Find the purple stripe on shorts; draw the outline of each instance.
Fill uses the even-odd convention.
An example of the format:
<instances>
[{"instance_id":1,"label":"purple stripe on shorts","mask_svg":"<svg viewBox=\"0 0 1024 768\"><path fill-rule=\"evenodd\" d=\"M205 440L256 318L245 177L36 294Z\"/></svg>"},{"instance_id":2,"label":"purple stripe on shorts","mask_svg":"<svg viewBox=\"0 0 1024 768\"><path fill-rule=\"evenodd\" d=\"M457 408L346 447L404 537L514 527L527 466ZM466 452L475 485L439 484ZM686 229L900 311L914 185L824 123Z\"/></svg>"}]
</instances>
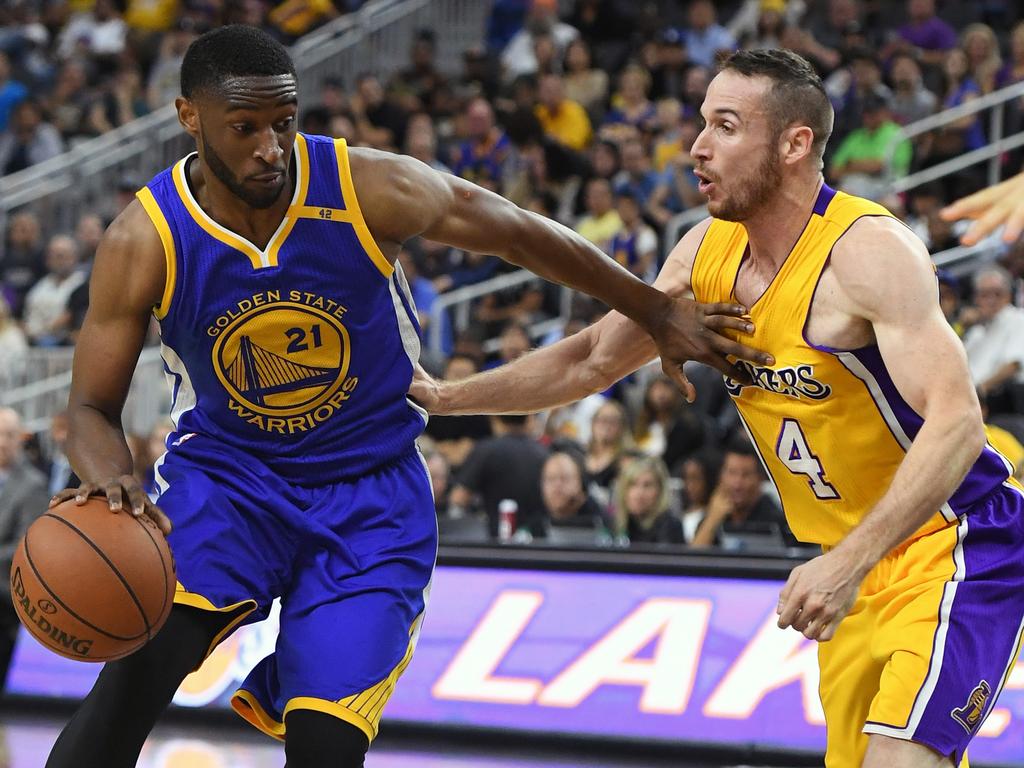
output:
<instances>
[{"instance_id":1,"label":"purple stripe on shorts","mask_svg":"<svg viewBox=\"0 0 1024 768\"><path fill-rule=\"evenodd\" d=\"M953 600L941 659L941 671L912 738L947 754L961 755L994 705L1018 642L1024 614L1024 558L1019 557L1024 544L1024 527L1020 524L1024 509L1024 497L1014 488L1002 486L975 507L967 518L967 531L961 546L964 575Z\"/></svg>"}]
</instances>

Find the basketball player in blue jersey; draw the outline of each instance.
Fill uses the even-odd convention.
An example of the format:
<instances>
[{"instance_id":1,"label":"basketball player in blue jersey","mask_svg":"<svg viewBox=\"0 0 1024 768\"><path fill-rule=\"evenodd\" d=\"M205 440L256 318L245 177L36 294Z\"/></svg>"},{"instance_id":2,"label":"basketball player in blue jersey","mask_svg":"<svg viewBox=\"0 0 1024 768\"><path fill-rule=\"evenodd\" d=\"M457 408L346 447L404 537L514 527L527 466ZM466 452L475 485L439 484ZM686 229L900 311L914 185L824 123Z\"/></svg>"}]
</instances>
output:
<instances>
[{"instance_id":1,"label":"basketball player in blue jersey","mask_svg":"<svg viewBox=\"0 0 1024 768\"><path fill-rule=\"evenodd\" d=\"M436 526L429 479L415 445L426 414L406 397L420 349L416 313L396 258L402 242L417 235L469 250L490 253L595 296L633 318L655 338L670 374L685 387L680 364L698 358L743 377L725 355L764 361L765 356L714 332L748 325L735 301L713 308L670 298L635 279L579 236L454 176L438 174L419 161L296 133L297 89L294 67L283 47L255 28L236 26L215 30L192 43L182 65L178 116L198 150L155 177L111 226L97 252L91 286L91 306L77 344L70 407L69 457L83 484L54 500L105 494L112 509L150 515L169 536L179 580L175 609L157 638L130 657L108 664L53 748L49 768L124 768L135 764L145 738L181 682L234 628L265 617L274 598L282 598L277 650L255 666L231 701L240 715L262 731L284 741L288 768L361 767L386 702L413 653L427 601L436 551ZM152 313L159 319L175 429L155 470L160 494L153 505L131 475L132 462L120 424L121 410Z\"/></svg>"},{"instance_id":2,"label":"basketball player in blue jersey","mask_svg":"<svg viewBox=\"0 0 1024 768\"><path fill-rule=\"evenodd\" d=\"M834 116L822 83L806 60L786 50L733 53L710 85L701 112L706 123L691 149L711 216L684 236L670 255L654 285L672 296L694 295L700 302L733 300L750 307L751 343L773 355L773 364L751 368L754 385L726 381L744 425L779 491L788 520L798 539L822 545L823 554L794 569L780 595L777 621L819 641L820 691L827 727L827 768L935 768L966 765L965 750L991 711L1020 651L1024 618L1024 494L1008 462L987 443L962 346L942 316L933 266L924 245L882 206L828 188L821 176L822 158ZM639 326L614 311L590 328L497 369L456 382L436 382L420 372L411 393L433 413L448 414L531 412L565 404L606 388L657 355Z\"/></svg>"}]
</instances>

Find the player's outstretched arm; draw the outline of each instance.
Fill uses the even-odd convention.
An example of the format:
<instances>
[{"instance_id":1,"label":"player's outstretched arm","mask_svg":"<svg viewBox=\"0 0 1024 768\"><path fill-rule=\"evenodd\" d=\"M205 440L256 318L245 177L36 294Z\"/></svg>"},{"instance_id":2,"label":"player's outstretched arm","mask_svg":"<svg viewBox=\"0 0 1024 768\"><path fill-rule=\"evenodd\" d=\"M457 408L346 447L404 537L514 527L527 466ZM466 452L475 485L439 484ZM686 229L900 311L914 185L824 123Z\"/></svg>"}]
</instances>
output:
<instances>
[{"instance_id":1,"label":"player's outstretched arm","mask_svg":"<svg viewBox=\"0 0 1024 768\"><path fill-rule=\"evenodd\" d=\"M693 393L681 371L683 362L697 359L745 381L747 375L726 359L727 354L765 364L769 357L718 333L725 329L743 330L742 308L731 305L723 306L719 314L710 315L692 300L669 297L640 281L575 232L551 220L521 209L499 196L453 175L440 173L411 158L364 150L352 150L353 172L359 175L361 206L375 237L400 243L416 234L469 251L493 254L552 281L583 291L625 314L654 339L666 371L685 392Z\"/></svg>"},{"instance_id":2,"label":"player's outstretched arm","mask_svg":"<svg viewBox=\"0 0 1024 768\"><path fill-rule=\"evenodd\" d=\"M960 199L942 209L941 217L949 222L964 219L974 220L971 225L961 238L963 245L974 245L999 227L1003 226L1002 238L1004 242L1011 243L1019 239L1024 231L1024 172L1007 180Z\"/></svg>"},{"instance_id":3,"label":"player's outstretched arm","mask_svg":"<svg viewBox=\"0 0 1024 768\"><path fill-rule=\"evenodd\" d=\"M105 494L113 511L129 506L134 515L148 514L166 534L170 532L170 522L150 501L132 474L133 462L121 425L121 414L154 307L159 304L163 296L166 270L163 248L158 234L139 201L133 201L109 228L97 250L90 283L90 305L76 344L68 411L70 424L67 455L83 485L60 493L51 504L75 497L82 504L90 494Z\"/></svg>"},{"instance_id":4,"label":"player's outstretched arm","mask_svg":"<svg viewBox=\"0 0 1024 768\"><path fill-rule=\"evenodd\" d=\"M982 450L985 438L979 403L970 378L963 346L941 314L932 262L922 242L894 219L862 219L836 245L831 264L840 287L839 299L845 312L869 320L886 367L903 399L923 418L923 424L883 497L854 530L830 552L794 570L780 600L780 626L792 625L809 636L827 641L854 601L861 580L875 564L914 533L948 501Z\"/></svg>"},{"instance_id":5,"label":"player's outstretched arm","mask_svg":"<svg viewBox=\"0 0 1024 768\"><path fill-rule=\"evenodd\" d=\"M614 310L597 323L555 344L532 352L506 365L456 381L436 381L419 370L409 393L432 413L449 415L487 413L531 413L569 403L603 390L656 357L659 352L652 339L634 322ZM711 220L707 220L687 233L669 256L655 283L657 289L674 298L688 296L693 258ZM714 313L715 307L702 307L706 311Z\"/></svg>"}]
</instances>

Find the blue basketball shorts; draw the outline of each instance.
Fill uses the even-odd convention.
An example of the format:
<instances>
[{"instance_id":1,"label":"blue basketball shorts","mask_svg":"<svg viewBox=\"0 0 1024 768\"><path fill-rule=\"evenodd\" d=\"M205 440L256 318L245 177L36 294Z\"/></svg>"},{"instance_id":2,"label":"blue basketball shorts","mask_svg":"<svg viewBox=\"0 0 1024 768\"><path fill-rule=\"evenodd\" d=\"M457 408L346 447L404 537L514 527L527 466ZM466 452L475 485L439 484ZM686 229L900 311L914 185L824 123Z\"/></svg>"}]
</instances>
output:
<instances>
[{"instance_id":1,"label":"blue basketball shorts","mask_svg":"<svg viewBox=\"0 0 1024 768\"><path fill-rule=\"evenodd\" d=\"M428 595L437 549L437 527L428 472L417 449L371 474L337 484L303 487L287 483L256 459L205 436L172 436L173 446L157 465L158 504L174 524L169 540L177 564L178 586L175 603L226 613L226 625L209 650L239 626L265 619L275 598L281 598L280 629L276 649L253 668L232 699L232 707L251 724L275 738L284 739L286 713L296 709L318 710L353 724L374 740L383 708L414 652Z\"/></svg>"}]
</instances>

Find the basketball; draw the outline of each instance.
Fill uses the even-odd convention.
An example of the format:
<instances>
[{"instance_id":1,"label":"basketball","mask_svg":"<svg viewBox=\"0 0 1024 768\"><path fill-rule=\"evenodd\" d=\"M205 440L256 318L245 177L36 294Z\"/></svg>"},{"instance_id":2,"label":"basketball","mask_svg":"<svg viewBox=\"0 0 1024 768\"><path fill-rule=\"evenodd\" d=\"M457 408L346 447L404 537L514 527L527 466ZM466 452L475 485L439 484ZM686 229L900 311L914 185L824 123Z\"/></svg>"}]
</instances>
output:
<instances>
[{"instance_id":1,"label":"basketball","mask_svg":"<svg viewBox=\"0 0 1024 768\"><path fill-rule=\"evenodd\" d=\"M149 641L166 621L172 606L176 580L173 560L165 537L147 516L137 518L127 512L112 513L105 497L93 497L79 507L72 499L48 510L30 526L15 552L11 572L11 593L19 619L35 639L54 652L74 660L102 662L127 656Z\"/></svg>"}]
</instances>

